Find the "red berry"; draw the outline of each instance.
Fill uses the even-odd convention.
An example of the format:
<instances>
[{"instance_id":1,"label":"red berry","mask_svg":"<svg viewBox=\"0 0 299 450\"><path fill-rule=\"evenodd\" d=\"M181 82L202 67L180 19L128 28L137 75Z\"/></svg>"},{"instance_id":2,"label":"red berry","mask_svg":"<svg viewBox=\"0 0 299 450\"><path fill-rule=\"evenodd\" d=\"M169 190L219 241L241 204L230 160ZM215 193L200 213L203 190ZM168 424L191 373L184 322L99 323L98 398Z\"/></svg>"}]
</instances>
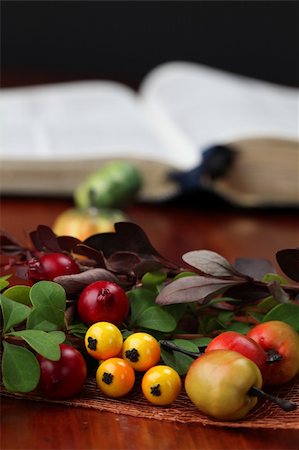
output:
<instances>
[{"instance_id":1,"label":"red berry","mask_svg":"<svg viewBox=\"0 0 299 450\"><path fill-rule=\"evenodd\" d=\"M28 261L28 279L33 282L44 280L50 281L54 280L58 276L75 274L80 272L80 269L78 265L71 256L61 253L48 253L50 254L45 254L39 258L35 257Z\"/></svg>"},{"instance_id":2,"label":"red berry","mask_svg":"<svg viewBox=\"0 0 299 450\"><path fill-rule=\"evenodd\" d=\"M108 281L96 281L85 288L80 295L78 303L78 313L83 323L89 326L94 323L103 321L112 323L119 326L127 317L129 309L129 302L126 293L118 284Z\"/></svg>"},{"instance_id":3,"label":"red berry","mask_svg":"<svg viewBox=\"0 0 299 450\"><path fill-rule=\"evenodd\" d=\"M86 362L80 352L75 348L66 344L60 344L61 356L58 361L52 361L40 355L37 355L41 371L40 381L39 385L45 396L55 399L60 399L72 397L80 392L86 380L87 372Z\"/></svg>"}]
</instances>

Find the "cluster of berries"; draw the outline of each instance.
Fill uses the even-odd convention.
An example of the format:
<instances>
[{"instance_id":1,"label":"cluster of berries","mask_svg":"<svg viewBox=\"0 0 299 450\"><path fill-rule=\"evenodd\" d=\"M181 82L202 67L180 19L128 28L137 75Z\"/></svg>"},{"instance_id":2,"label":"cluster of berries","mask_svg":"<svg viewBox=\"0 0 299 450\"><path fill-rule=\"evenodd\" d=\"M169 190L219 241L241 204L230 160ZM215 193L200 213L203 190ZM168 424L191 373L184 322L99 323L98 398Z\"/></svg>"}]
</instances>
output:
<instances>
[{"instance_id":1,"label":"cluster of berries","mask_svg":"<svg viewBox=\"0 0 299 450\"><path fill-rule=\"evenodd\" d=\"M96 372L96 378L97 384L100 389L106 396L114 398L122 397L130 392L135 384L136 378L135 373L142 373L141 389L144 395L150 403L158 405L169 405L176 399L181 389L181 379L177 372L171 367L164 365L159 365L160 357L160 346L158 341L150 334L143 332L132 333L124 340L119 328L110 322L101 321L95 323L89 327L85 336L85 346L88 353L94 358L99 361L99 366Z\"/></svg>"}]
</instances>

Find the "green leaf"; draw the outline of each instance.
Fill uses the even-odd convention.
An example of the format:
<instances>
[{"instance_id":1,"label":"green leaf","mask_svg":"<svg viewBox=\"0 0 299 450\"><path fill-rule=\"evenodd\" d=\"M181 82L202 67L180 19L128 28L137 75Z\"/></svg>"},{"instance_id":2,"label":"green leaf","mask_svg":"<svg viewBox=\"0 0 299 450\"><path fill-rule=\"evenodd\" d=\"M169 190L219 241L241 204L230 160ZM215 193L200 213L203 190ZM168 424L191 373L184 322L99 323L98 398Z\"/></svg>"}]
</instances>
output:
<instances>
[{"instance_id":1,"label":"green leaf","mask_svg":"<svg viewBox=\"0 0 299 450\"><path fill-rule=\"evenodd\" d=\"M26 328L29 329L34 329L41 330L47 332L58 330L60 327L56 324L51 322L44 318L44 314L37 309L33 309L30 314L27 320Z\"/></svg>"},{"instance_id":2,"label":"green leaf","mask_svg":"<svg viewBox=\"0 0 299 450\"><path fill-rule=\"evenodd\" d=\"M293 327L299 333L299 305L290 302L288 303L280 304L275 307L268 312L264 317L263 322L271 321L274 320L278 320L286 323Z\"/></svg>"},{"instance_id":3,"label":"green leaf","mask_svg":"<svg viewBox=\"0 0 299 450\"><path fill-rule=\"evenodd\" d=\"M8 285L9 287L9 282L7 280L13 275L9 274L1 277L0 278L0 291L4 290Z\"/></svg>"},{"instance_id":4,"label":"green leaf","mask_svg":"<svg viewBox=\"0 0 299 450\"><path fill-rule=\"evenodd\" d=\"M2 312L3 316L3 333L5 333L12 328L17 325L21 323L28 317L31 312L31 308L27 306L14 301L7 298L3 295L1 295L0 299Z\"/></svg>"},{"instance_id":5,"label":"green leaf","mask_svg":"<svg viewBox=\"0 0 299 450\"><path fill-rule=\"evenodd\" d=\"M179 351L173 350L168 350L161 346L161 356L164 362L168 365L172 367L177 370L180 375L185 375L190 365L198 356L194 355L194 356L185 355L185 354ZM193 352L198 354L199 352L198 346L193 342L189 340L183 339L176 339L169 341L164 341L170 343L168 344L173 344L179 348L185 350L189 352Z\"/></svg>"},{"instance_id":6,"label":"green leaf","mask_svg":"<svg viewBox=\"0 0 299 450\"><path fill-rule=\"evenodd\" d=\"M266 283L270 283L274 281L276 281L280 284L288 284L288 280L287 280L283 277L274 273L268 273L263 276L262 281Z\"/></svg>"},{"instance_id":7,"label":"green leaf","mask_svg":"<svg viewBox=\"0 0 299 450\"><path fill-rule=\"evenodd\" d=\"M173 280L174 281L178 279L190 276L195 276L199 274L194 272L188 271L184 271L182 272L181 272L174 277Z\"/></svg>"},{"instance_id":8,"label":"green leaf","mask_svg":"<svg viewBox=\"0 0 299 450\"><path fill-rule=\"evenodd\" d=\"M209 319L207 316L207 323L204 324L205 332L208 334L212 332L220 329L224 329L224 327L222 323L214 317L210 317Z\"/></svg>"},{"instance_id":9,"label":"green leaf","mask_svg":"<svg viewBox=\"0 0 299 450\"><path fill-rule=\"evenodd\" d=\"M187 372L191 364L194 360L195 359L191 357L175 351L171 352L168 351L162 348L161 351L161 357L165 364L171 367L177 371L180 376L184 376Z\"/></svg>"},{"instance_id":10,"label":"green leaf","mask_svg":"<svg viewBox=\"0 0 299 450\"><path fill-rule=\"evenodd\" d=\"M276 299L271 295L266 297L262 300L261 300L257 306L257 310L263 313L265 313L269 311L271 309L275 307L278 303Z\"/></svg>"},{"instance_id":11,"label":"green leaf","mask_svg":"<svg viewBox=\"0 0 299 450\"><path fill-rule=\"evenodd\" d=\"M68 327L68 331L75 336L82 338L84 337L88 329L88 327L82 323L74 323Z\"/></svg>"},{"instance_id":12,"label":"green leaf","mask_svg":"<svg viewBox=\"0 0 299 450\"><path fill-rule=\"evenodd\" d=\"M250 328L250 327L248 324L240 322L234 322L227 327L226 326L226 331L234 331L242 334L246 334L249 332Z\"/></svg>"},{"instance_id":13,"label":"green leaf","mask_svg":"<svg viewBox=\"0 0 299 450\"><path fill-rule=\"evenodd\" d=\"M155 305L156 294L152 291L144 288L139 288L126 292L130 302L131 313L130 324L130 328L134 327L139 318L143 313L148 308Z\"/></svg>"},{"instance_id":14,"label":"green leaf","mask_svg":"<svg viewBox=\"0 0 299 450\"><path fill-rule=\"evenodd\" d=\"M61 331L52 331L48 333L48 334L53 342L55 345L55 343L59 345L63 343L65 341L66 337L65 333Z\"/></svg>"},{"instance_id":15,"label":"green leaf","mask_svg":"<svg viewBox=\"0 0 299 450\"><path fill-rule=\"evenodd\" d=\"M32 305L33 305L43 319L49 322L56 324L58 328L63 328L64 324L64 314L66 307L66 295L65 291L62 286L57 283L49 281L40 281L32 286L30 293L30 297Z\"/></svg>"},{"instance_id":16,"label":"green leaf","mask_svg":"<svg viewBox=\"0 0 299 450\"><path fill-rule=\"evenodd\" d=\"M65 340L65 333L57 331L51 333L47 333L43 331L39 330L24 330L11 333L10 334L14 336L18 336L22 338L38 353L48 359L55 361L59 361L61 354L59 345Z\"/></svg>"},{"instance_id":17,"label":"green leaf","mask_svg":"<svg viewBox=\"0 0 299 450\"><path fill-rule=\"evenodd\" d=\"M172 315L176 321L177 322L183 317L185 312L188 307L188 304L187 304L183 303L185 304L166 305L162 308L166 311Z\"/></svg>"},{"instance_id":18,"label":"green leaf","mask_svg":"<svg viewBox=\"0 0 299 450\"><path fill-rule=\"evenodd\" d=\"M171 342L184 350L190 351L193 352L198 352L198 347L195 343L190 340L182 339L176 339L169 341Z\"/></svg>"},{"instance_id":19,"label":"green leaf","mask_svg":"<svg viewBox=\"0 0 299 450\"><path fill-rule=\"evenodd\" d=\"M168 312L165 307L157 306L155 302L156 298L156 293L152 290L142 287L129 291L127 294L130 301L131 311L130 328L136 327L141 327L163 332L169 332L174 330L176 326L176 320L173 316L173 314ZM178 311L181 309L181 305L179 306Z\"/></svg>"},{"instance_id":20,"label":"green leaf","mask_svg":"<svg viewBox=\"0 0 299 450\"><path fill-rule=\"evenodd\" d=\"M262 322L264 317L264 314L262 313L250 311L249 313L248 311L248 315L254 319L258 322Z\"/></svg>"},{"instance_id":21,"label":"green leaf","mask_svg":"<svg viewBox=\"0 0 299 450\"><path fill-rule=\"evenodd\" d=\"M126 329L122 329L121 332L123 337L123 341L124 340L129 336L134 333L133 331Z\"/></svg>"},{"instance_id":22,"label":"green leaf","mask_svg":"<svg viewBox=\"0 0 299 450\"><path fill-rule=\"evenodd\" d=\"M229 311L222 311L224 312L220 312L217 316L217 319L223 326L225 328L228 326L235 314Z\"/></svg>"},{"instance_id":23,"label":"green leaf","mask_svg":"<svg viewBox=\"0 0 299 450\"><path fill-rule=\"evenodd\" d=\"M5 295L6 297L19 303L25 304L25 305L29 306L31 305L30 296L30 286L22 285L15 285L5 290Z\"/></svg>"},{"instance_id":24,"label":"green leaf","mask_svg":"<svg viewBox=\"0 0 299 450\"><path fill-rule=\"evenodd\" d=\"M158 306L153 306L143 311L136 321L137 326L151 329L163 332L170 332L174 330L176 326L176 322L172 315Z\"/></svg>"},{"instance_id":25,"label":"green leaf","mask_svg":"<svg viewBox=\"0 0 299 450\"><path fill-rule=\"evenodd\" d=\"M200 337L198 338L192 339L191 342L192 342L198 347L206 347L212 340L212 338L206 337Z\"/></svg>"},{"instance_id":26,"label":"green leaf","mask_svg":"<svg viewBox=\"0 0 299 450\"><path fill-rule=\"evenodd\" d=\"M155 271L151 272L148 272L144 274L141 280L142 284L145 288L152 289L161 284L164 282L167 276L165 272L159 271Z\"/></svg>"},{"instance_id":27,"label":"green leaf","mask_svg":"<svg viewBox=\"0 0 299 450\"><path fill-rule=\"evenodd\" d=\"M8 343L4 341L3 344L4 348L3 352L2 365L3 382L6 389L13 392L29 392L35 389L38 384L40 376L40 366L35 356L26 348Z\"/></svg>"}]
</instances>

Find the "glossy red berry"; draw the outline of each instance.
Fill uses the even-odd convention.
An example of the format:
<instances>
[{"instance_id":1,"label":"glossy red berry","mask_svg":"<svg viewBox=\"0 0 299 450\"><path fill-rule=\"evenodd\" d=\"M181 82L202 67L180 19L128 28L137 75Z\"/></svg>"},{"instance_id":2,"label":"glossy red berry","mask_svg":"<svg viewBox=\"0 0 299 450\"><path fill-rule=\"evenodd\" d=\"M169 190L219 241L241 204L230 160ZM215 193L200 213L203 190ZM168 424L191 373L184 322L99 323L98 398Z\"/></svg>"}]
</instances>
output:
<instances>
[{"instance_id":1,"label":"glossy red berry","mask_svg":"<svg viewBox=\"0 0 299 450\"><path fill-rule=\"evenodd\" d=\"M27 275L29 280L34 283L34 282L42 280L52 281L58 276L75 274L80 272L79 266L71 256L61 253L50 253L44 255L40 257L35 257L28 261L28 270Z\"/></svg>"},{"instance_id":2,"label":"glossy red berry","mask_svg":"<svg viewBox=\"0 0 299 450\"><path fill-rule=\"evenodd\" d=\"M86 362L80 352L75 348L66 344L60 344L61 356L58 361L52 361L40 355L36 355L40 365L41 373L39 386L46 397L56 399L70 398L78 394L81 390L86 380L87 372Z\"/></svg>"},{"instance_id":3,"label":"glossy red berry","mask_svg":"<svg viewBox=\"0 0 299 450\"><path fill-rule=\"evenodd\" d=\"M119 326L126 318L129 310L129 302L126 293L118 284L108 281L96 281L85 288L80 295L78 302L78 313L82 322L89 326L97 322L109 322Z\"/></svg>"}]
</instances>

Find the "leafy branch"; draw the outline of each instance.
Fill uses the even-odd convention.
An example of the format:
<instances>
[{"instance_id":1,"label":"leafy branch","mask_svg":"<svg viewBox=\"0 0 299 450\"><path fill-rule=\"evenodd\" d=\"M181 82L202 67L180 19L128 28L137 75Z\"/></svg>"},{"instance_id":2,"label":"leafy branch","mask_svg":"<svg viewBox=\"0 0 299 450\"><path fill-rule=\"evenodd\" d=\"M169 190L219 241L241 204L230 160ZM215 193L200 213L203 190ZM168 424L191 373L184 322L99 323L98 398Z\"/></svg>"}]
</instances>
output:
<instances>
[{"instance_id":1,"label":"leafy branch","mask_svg":"<svg viewBox=\"0 0 299 450\"><path fill-rule=\"evenodd\" d=\"M206 250L200 250L187 253L181 257L189 266L198 271L199 275L177 279L171 282L161 291L157 297L157 303L161 305L193 302L206 303L212 298L220 294L224 294L240 300L241 303L249 302L254 303L259 301L267 295L271 295L278 303L285 303L292 299L296 301L299 291L299 285L289 285L285 280L274 273L274 269L272 265L269 261L258 259L250 260L243 258L238 259L234 266L229 263L224 257L214 252ZM293 259L296 259L298 250L295 252L291 251L292 258L289 253L288 260L291 267L291 272L288 271L289 265L284 266L286 273L292 276L294 272L292 267Z\"/></svg>"},{"instance_id":2,"label":"leafy branch","mask_svg":"<svg viewBox=\"0 0 299 450\"><path fill-rule=\"evenodd\" d=\"M239 258L232 264L222 256L209 250L197 250L189 252L182 256L182 266L177 265L165 258L153 247L145 233L138 225L128 222L120 222L115 225L115 232L96 234L83 242L70 236L57 236L48 226L40 225L29 234L30 246L24 246L5 233L0 234L1 253L8 258L3 267L5 272L10 270L27 282L27 262L33 256L54 252L71 254L80 266L80 274L56 277L53 282L40 281L32 286L23 285L9 286L9 274L0 278L1 308L3 318L2 341L3 352L2 367L4 384L8 390L27 392L38 386L39 374L35 353L40 353L52 360L59 356L59 344L66 340L77 338L75 345L81 347L87 327L78 320L76 305L80 294L87 285L98 280L107 280L117 282L126 290L130 304L130 313L121 330L124 337L137 330L149 332L160 341L166 341L173 344L172 349L161 346L162 360L182 374L186 372L192 360L190 356L181 354L176 348L198 353L198 348L207 344L212 337L227 329L245 333L256 323L272 320L283 320L299 331L299 249L280 250L276 254L277 261L286 278L276 273L272 264L268 260Z\"/></svg>"},{"instance_id":3,"label":"leafy branch","mask_svg":"<svg viewBox=\"0 0 299 450\"><path fill-rule=\"evenodd\" d=\"M9 391L27 392L34 389L38 384L40 375L39 365L34 353L38 353L51 360L57 361L60 357L60 344L65 341L64 324L64 317L66 306L66 298L64 289L57 283L45 281L40 281L31 288L27 286L13 286L4 291L0 298L0 302L3 320L2 337L3 350L2 365L3 383Z\"/></svg>"}]
</instances>

